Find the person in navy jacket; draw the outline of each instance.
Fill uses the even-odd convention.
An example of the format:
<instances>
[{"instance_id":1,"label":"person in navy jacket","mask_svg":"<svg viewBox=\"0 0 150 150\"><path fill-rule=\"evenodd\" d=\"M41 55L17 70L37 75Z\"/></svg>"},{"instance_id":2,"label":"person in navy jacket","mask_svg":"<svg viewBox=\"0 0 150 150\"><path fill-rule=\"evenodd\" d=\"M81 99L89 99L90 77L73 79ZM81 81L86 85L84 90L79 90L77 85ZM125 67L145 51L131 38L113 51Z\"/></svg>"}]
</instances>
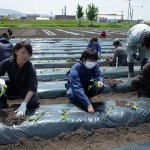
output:
<instances>
[{"instance_id":1,"label":"person in navy jacket","mask_svg":"<svg viewBox=\"0 0 150 150\"><path fill-rule=\"evenodd\" d=\"M91 48L96 50L98 52L98 56L102 55L101 54L101 46L98 42L98 38L97 37L93 37L90 41L88 45L87 44L87 48Z\"/></svg>"},{"instance_id":2,"label":"person in navy jacket","mask_svg":"<svg viewBox=\"0 0 150 150\"><path fill-rule=\"evenodd\" d=\"M96 50L91 49L87 49L83 51L81 55L80 62L78 62L74 65L72 67L67 73L68 81L66 85L67 92L66 90L66 92L67 96L71 102L75 104L79 104L90 113L94 113L94 109L90 100L90 98L96 95L101 93L104 89L104 83L103 85L104 80L103 75L97 63L98 58L98 54ZM92 78L95 81L91 81Z\"/></svg>"},{"instance_id":3,"label":"person in navy jacket","mask_svg":"<svg viewBox=\"0 0 150 150\"><path fill-rule=\"evenodd\" d=\"M13 50L13 46L12 43L10 43L7 33L3 33L0 37L0 62L6 59L11 57L13 55L12 48Z\"/></svg>"}]
</instances>

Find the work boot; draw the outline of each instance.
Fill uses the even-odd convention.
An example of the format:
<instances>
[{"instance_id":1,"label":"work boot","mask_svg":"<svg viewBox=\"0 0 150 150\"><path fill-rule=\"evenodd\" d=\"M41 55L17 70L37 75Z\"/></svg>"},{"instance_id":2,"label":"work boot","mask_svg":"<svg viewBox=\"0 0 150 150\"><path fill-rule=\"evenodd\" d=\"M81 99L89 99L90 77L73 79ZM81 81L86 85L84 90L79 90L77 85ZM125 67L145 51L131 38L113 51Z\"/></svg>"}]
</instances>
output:
<instances>
[{"instance_id":1,"label":"work boot","mask_svg":"<svg viewBox=\"0 0 150 150\"><path fill-rule=\"evenodd\" d=\"M0 109L4 109L8 108L8 104L6 99L5 96L1 96L0 99Z\"/></svg>"},{"instance_id":2,"label":"work boot","mask_svg":"<svg viewBox=\"0 0 150 150\"><path fill-rule=\"evenodd\" d=\"M128 78L131 78L135 76L134 72L129 72L128 74Z\"/></svg>"},{"instance_id":3,"label":"work boot","mask_svg":"<svg viewBox=\"0 0 150 150\"><path fill-rule=\"evenodd\" d=\"M147 97L148 99L149 96L147 92L142 90L138 91L138 95L139 99L141 97Z\"/></svg>"},{"instance_id":4,"label":"work boot","mask_svg":"<svg viewBox=\"0 0 150 150\"><path fill-rule=\"evenodd\" d=\"M131 78L135 76L134 69L134 63L128 63L129 73L128 74L128 78Z\"/></svg>"}]
</instances>

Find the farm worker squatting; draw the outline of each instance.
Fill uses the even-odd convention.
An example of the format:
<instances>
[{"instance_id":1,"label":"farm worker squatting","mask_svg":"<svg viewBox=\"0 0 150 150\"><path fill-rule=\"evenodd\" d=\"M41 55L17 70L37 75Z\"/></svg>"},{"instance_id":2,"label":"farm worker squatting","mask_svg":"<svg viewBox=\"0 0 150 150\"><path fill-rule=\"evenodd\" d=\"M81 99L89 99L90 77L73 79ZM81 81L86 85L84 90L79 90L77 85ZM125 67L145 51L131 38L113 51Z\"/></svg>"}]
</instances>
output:
<instances>
[{"instance_id":1,"label":"farm worker squatting","mask_svg":"<svg viewBox=\"0 0 150 150\"><path fill-rule=\"evenodd\" d=\"M91 49L87 49L83 51L81 55L80 62L78 62L74 65L72 66L70 70L67 74L68 79L68 83L66 85L66 89L67 89L66 93L68 98L69 98L70 102L74 103L76 105L81 104L82 108L86 110L90 113L94 113L94 109L91 102L90 98L102 92L103 92L104 88L104 83L103 85L104 80L103 75L97 63L98 58L98 54L96 50ZM92 78L95 81L91 81Z\"/></svg>"}]
</instances>

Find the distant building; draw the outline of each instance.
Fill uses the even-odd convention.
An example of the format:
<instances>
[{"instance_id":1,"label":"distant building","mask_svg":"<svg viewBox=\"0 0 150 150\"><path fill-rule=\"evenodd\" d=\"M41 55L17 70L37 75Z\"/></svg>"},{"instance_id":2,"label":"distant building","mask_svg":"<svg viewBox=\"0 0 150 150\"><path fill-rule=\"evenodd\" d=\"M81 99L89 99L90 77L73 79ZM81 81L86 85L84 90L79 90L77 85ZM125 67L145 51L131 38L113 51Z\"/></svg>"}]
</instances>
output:
<instances>
[{"instance_id":1,"label":"distant building","mask_svg":"<svg viewBox=\"0 0 150 150\"><path fill-rule=\"evenodd\" d=\"M36 17L36 20L50 20L49 17Z\"/></svg>"},{"instance_id":2,"label":"distant building","mask_svg":"<svg viewBox=\"0 0 150 150\"><path fill-rule=\"evenodd\" d=\"M40 17L40 14L28 14L26 15L27 19L32 20L34 20L38 17Z\"/></svg>"},{"instance_id":3,"label":"distant building","mask_svg":"<svg viewBox=\"0 0 150 150\"><path fill-rule=\"evenodd\" d=\"M23 14L10 14L10 16L9 14L10 18L17 19L19 20L19 18L20 20Z\"/></svg>"},{"instance_id":4,"label":"distant building","mask_svg":"<svg viewBox=\"0 0 150 150\"><path fill-rule=\"evenodd\" d=\"M99 19L100 24L101 23L106 23L107 18L101 17Z\"/></svg>"},{"instance_id":5,"label":"distant building","mask_svg":"<svg viewBox=\"0 0 150 150\"><path fill-rule=\"evenodd\" d=\"M55 19L58 20L64 19L69 20L76 20L76 16L74 15L55 15Z\"/></svg>"},{"instance_id":6,"label":"distant building","mask_svg":"<svg viewBox=\"0 0 150 150\"><path fill-rule=\"evenodd\" d=\"M25 16L23 16L19 19L22 20L26 20L28 18Z\"/></svg>"},{"instance_id":7,"label":"distant building","mask_svg":"<svg viewBox=\"0 0 150 150\"><path fill-rule=\"evenodd\" d=\"M107 23L111 24L116 23L118 23L118 19L107 19L106 22Z\"/></svg>"}]
</instances>

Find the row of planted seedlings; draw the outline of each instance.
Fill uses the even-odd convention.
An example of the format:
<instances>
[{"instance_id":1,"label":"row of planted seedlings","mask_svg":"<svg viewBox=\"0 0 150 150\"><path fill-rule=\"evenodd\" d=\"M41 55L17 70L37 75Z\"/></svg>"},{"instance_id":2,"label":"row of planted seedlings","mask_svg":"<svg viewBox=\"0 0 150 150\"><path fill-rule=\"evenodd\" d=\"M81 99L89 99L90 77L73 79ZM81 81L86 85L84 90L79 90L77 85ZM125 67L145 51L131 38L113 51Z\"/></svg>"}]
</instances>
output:
<instances>
[{"instance_id":1,"label":"row of planted seedlings","mask_svg":"<svg viewBox=\"0 0 150 150\"><path fill-rule=\"evenodd\" d=\"M25 137L31 137L36 136L40 137L44 139L48 139L59 135L64 132L68 132L73 131L79 128L84 128L88 130L105 127L115 127L134 126L138 124L150 121L150 104L146 103L149 102L147 99L142 98L140 99L135 99L115 100L107 101L99 103L94 105L96 112L92 115L77 107L72 104L60 104L46 105L42 105L35 110L28 110L26 114L27 118L24 122L18 125L9 126L5 126L0 124L0 140L1 138L0 144L6 144L13 143L17 142L20 138ZM66 57L61 60L56 61L61 63L56 63L53 58L47 60L43 60L38 58L32 61L35 65L37 69L38 82L38 92L41 99L57 98L65 95L66 73L75 62L80 60L77 58L70 62L66 62L69 58ZM130 81L127 77L128 67L106 67L100 67L103 73L105 78L108 79L105 83L105 92L129 92L133 90L131 86ZM138 66L134 69L138 72L139 69ZM39 64L35 62L42 61ZM70 63L68 67L66 63ZM102 64L99 62L100 66Z\"/></svg>"}]
</instances>

